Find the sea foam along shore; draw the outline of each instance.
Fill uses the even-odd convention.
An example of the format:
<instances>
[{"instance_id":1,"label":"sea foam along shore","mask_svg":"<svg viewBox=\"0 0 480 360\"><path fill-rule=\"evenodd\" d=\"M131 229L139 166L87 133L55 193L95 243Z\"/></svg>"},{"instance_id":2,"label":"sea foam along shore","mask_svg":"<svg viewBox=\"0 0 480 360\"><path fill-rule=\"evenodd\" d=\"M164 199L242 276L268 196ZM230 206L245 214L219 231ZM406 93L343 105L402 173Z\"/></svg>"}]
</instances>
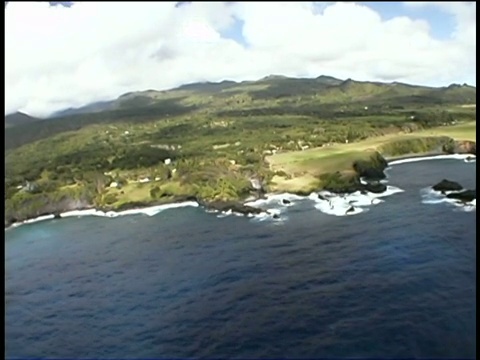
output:
<instances>
[{"instance_id":1,"label":"sea foam along shore","mask_svg":"<svg viewBox=\"0 0 480 360\"><path fill-rule=\"evenodd\" d=\"M327 191L313 192L308 196L301 196L287 193L271 195L267 195L265 199L261 199L251 202L246 203L245 205L260 208L264 208L268 207L268 212L273 214L274 210L279 217L275 220L280 220L284 219L285 210L299 201L308 201L313 202L314 208L327 215L340 216L347 216L356 215L366 211L369 206L381 204L384 200L380 199L397 193L403 192L403 190L397 187L389 185L383 193L377 194L366 192L363 193L359 191L349 194L337 194ZM257 217L260 221L270 218L264 214Z\"/></svg>"},{"instance_id":2,"label":"sea foam along shore","mask_svg":"<svg viewBox=\"0 0 480 360\"><path fill-rule=\"evenodd\" d=\"M449 198L444 196L451 193L455 193L455 191L446 191L444 195L439 192L434 190L430 187L428 187L421 190L420 192L423 204L434 205L443 203L447 203L455 206L454 210L458 211L469 212L476 211L476 198L469 202L462 202L456 199Z\"/></svg>"},{"instance_id":3,"label":"sea foam along shore","mask_svg":"<svg viewBox=\"0 0 480 360\"><path fill-rule=\"evenodd\" d=\"M138 208L126 210L119 212L111 211L105 212L94 209L76 211L72 211L61 213L60 216L61 218L70 217L87 216L89 215L105 217L114 218L114 217L130 215L143 214L150 216L153 216L165 210L176 208L187 207L197 207L200 205L194 201L185 202L166 204L142 208Z\"/></svg>"},{"instance_id":4,"label":"sea foam along shore","mask_svg":"<svg viewBox=\"0 0 480 360\"><path fill-rule=\"evenodd\" d=\"M321 212L329 215L340 216L355 215L364 212L367 206L380 204L384 200L378 199L404 191L394 186L387 186L387 190L380 194L366 193L354 192L356 193L342 195L331 193L327 191L321 191L317 193L312 193L308 196L301 196L289 193L271 194L266 194L265 198L245 203L244 205L265 210L265 211L258 214L249 214L248 217L258 221L272 220L278 222L284 222L287 218L286 210L300 201L313 201L314 207ZM60 214L60 218L92 216L111 218L115 218L121 216L143 214L149 216L154 216L161 212L169 209L185 207L199 207L199 203L192 201L187 202L167 204L149 207L132 209L119 212L110 211L106 212L94 209L69 211ZM13 224L6 230L20 226L24 224L30 224L47 220L52 220L56 217L52 214L38 217ZM233 212L231 210L222 212L206 209L208 213L217 213L218 218L226 217L230 215L243 216L245 215ZM323 201L321 198L329 199Z\"/></svg>"},{"instance_id":5,"label":"sea foam along shore","mask_svg":"<svg viewBox=\"0 0 480 360\"><path fill-rule=\"evenodd\" d=\"M476 199L474 199L470 202L464 203L456 199L452 199L445 196L450 193L454 193L456 191L448 191L443 194L440 192L433 190L431 186L428 186L420 191L423 204L437 204L446 203L454 205L457 211L462 211L467 212L476 211ZM457 160L462 160L467 163L476 163L476 156L471 154L452 154L450 155L435 155L429 156L400 159L389 162L389 166L428 160L446 160L450 159Z\"/></svg>"},{"instance_id":6,"label":"sea foam along shore","mask_svg":"<svg viewBox=\"0 0 480 360\"><path fill-rule=\"evenodd\" d=\"M165 210L184 207L198 207L199 203L192 201L185 202L166 204L142 208L131 209L119 212L109 211L105 212L95 209L76 210L65 212L60 214L60 218L94 216L112 218L129 215L144 214L149 216L153 216ZM15 223L6 229L14 228L25 224L29 224L47 220L51 220L55 218L54 214L46 215L26 220L21 222Z\"/></svg>"},{"instance_id":7,"label":"sea foam along shore","mask_svg":"<svg viewBox=\"0 0 480 360\"><path fill-rule=\"evenodd\" d=\"M285 221L285 210L299 201L312 200L316 209L328 215L341 216L347 216L359 214L367 210L368 206L379 204L385 200L379 199L403 191L402 189L392 186L387 186L387 190L381 194L365 193L356 192L351 194L342 195L334 194L324 191L313 193L308 196L301 196L289 193L273 194L268 194L262 199L245 203L245 205L260 208L268 207L267 212L249 216L261 221L269 219L280 221ZM128 215L142 214L153 216L165 210L183 207L199 207L198 203L194 201L175 203L127 210L119 212L105 212L94 209L71 211L59 214L61 218L72 217L97 216L111 218ZM453 154L451 155L436 155L420 157L412 157L390 161L389 166L421 161L431 160L454 159L470 162L475 162L476 157L468 154ZM30 219L13 224L5 230L27 224L53 219L56 217L52 214ZM458 205L457 201L451 199L439 198L437 193L427 195L423 194L425 203L447 202ZM228 211L218 214L218 218L230 215L240 215ZM476 206L476 199L465 208L467 212L470 205L474 210ZM329 200L322 200L318 195ZM389 180L382 180L383 183ZM206 210L210 212L216 211Z\"/></svg>"},{"instance_id":8,"label":"sea foam along shore","mask_svg":"<svg viewBox=\"0 0 480 360\"><path fill-rule=\"evenodd\" d=\"M433 160L446 160L450 159L459 160L463 160L466 162L475 162L477 156L470 154L452 154L448 155L442 154L444 155L436 155L420 157L414 157L402 158L390 161L388 163L389 166L415 162Z\"/></svg>"}]
</instances>

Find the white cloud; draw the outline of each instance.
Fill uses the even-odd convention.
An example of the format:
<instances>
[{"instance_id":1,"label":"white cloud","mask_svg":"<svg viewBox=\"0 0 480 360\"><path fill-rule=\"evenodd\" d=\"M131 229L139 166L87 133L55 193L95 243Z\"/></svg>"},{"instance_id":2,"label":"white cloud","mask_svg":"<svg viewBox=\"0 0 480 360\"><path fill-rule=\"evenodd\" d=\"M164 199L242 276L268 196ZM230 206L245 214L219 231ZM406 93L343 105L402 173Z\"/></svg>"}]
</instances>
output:
<instances>
[{"instance_id":1,"label":"white cloud","mask_svg":"<svg viewBox=\"0 0 480 360\"><path fill-rule=\"evenodd\" d=\"M436 7L442 11L455 17L456 26L454 31L452 33L452 38L462 42L467 42L474 45L473 49L475 53L476 37L476 2L404 2L404 5L411 8L421 8Z\"/></svg>"},{"instance_id":2,"label":"white cloud","mask_svg":"<svg viewBox=\"0 0 480 360\"><path fill-rule=\"evenodd\" d=\"M474 82L476 47L476 3L404 3L408 7L435 6L454 17L456 25L449 40L437 40L432 37L429 22L398 17L385 21L373 10L357 3L328 3L321 6L313 3L263 3L259 2L231 3L196 2L177 8L173 2L77 2L70 9L41 2L11 2L6 9L6 114L18 110L42 117L62 108L80 106L91 102L110 99L129 91L172 88L187 82L255 79L271 74L283 74L289 76L317 76L323 74L361 80L402 81L435 85L444 85L454 82ZM243 21L243 35L247 47L220 36L236 19Z\"/></svg>"}]
</instances>

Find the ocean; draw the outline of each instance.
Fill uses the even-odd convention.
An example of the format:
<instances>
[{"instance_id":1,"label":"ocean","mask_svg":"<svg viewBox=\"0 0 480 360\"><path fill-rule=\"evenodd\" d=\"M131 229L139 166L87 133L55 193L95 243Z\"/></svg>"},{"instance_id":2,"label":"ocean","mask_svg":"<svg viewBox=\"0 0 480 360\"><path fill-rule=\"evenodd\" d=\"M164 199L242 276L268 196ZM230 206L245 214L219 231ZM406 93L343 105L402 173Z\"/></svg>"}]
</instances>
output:
<instances>
[{"instance_id":1,"label":"ocean","mask_svg":"<svg viewBox=\"0 0 480 360\"><path fill-rule=\"evenodd\" d=\"M283 206L277 198L266 204L279 213L279 219L207 213L200 207L188 207L110 218L90 216L45 221L5 230L5 332L6 358L288 358L476 358L476 207L460 208L434 195L428 188L445 178L459 182L466 188L476 189L476 164L457 159L436 160L401 162L388 169L389 196L382 197L348 216L342 211L336 213L313 197L302 199L290 196L291 206Z\"/></svg>"}]
</instances>

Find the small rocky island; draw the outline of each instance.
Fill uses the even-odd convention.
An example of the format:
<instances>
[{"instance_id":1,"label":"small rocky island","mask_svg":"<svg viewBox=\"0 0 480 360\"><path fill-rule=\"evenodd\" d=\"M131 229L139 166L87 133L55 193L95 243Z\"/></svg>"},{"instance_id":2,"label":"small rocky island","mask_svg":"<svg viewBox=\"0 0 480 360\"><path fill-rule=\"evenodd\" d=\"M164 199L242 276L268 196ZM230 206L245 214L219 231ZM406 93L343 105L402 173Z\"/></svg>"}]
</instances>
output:
<instances>
[{"instance_id":1,"label":"small rocky island","mask_svg":"<svg viewBox=\"0 0 480 360\"><path fill-rule=\"evenodd\" d=\"M455 199L459 201L459 203L464 204L469 203L476 199L476 190L465 189L462 185L457 182L448 180L444 178L443 180L431 187L433 190L439 192L447 198L451 199Z\"/></svg>"}]
</instances>

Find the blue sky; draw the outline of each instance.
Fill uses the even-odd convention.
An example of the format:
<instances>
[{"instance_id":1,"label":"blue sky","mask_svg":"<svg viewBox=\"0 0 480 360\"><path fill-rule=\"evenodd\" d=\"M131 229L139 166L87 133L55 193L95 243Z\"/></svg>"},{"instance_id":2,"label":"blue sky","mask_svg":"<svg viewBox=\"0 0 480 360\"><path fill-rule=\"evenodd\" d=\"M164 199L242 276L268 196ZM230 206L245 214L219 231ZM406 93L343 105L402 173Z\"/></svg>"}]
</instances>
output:
<instances>
[{"instance_id":1,"label":"blue sky","mask_svg":"<svg viewBox=\"0 0 480 360\"><path fill-rule=\"evenodd\" d=\"M295 77L314 77L325 75L348 79L391 82L395 81L432 86L447 86L452 83L476 85L476 2L470 2L171 2L132 2L10 2L6 8L6 58L6 112L23 111L36 116L44 116L62 109L115 98L127 92L149 89L163 90L194 82L232 80L237 81L254 80L273 74Z\"/></svg>"},{"instance_id":2,"label":"blue sky","mask_svg":"<svg viewBox=\"0 0 480 360\"><path fill-rule=\"evenodd\" d=\"M444 39L448 38L454 29L455 22L453 16L441 10L437 7L426 7L413 9L399 2L359 2L375 10L386 20L399 16L406 16L415 19L422 19L428 21L431 27L431 32L432 36L438 39Z\"/></svg>"}]
</instances>

